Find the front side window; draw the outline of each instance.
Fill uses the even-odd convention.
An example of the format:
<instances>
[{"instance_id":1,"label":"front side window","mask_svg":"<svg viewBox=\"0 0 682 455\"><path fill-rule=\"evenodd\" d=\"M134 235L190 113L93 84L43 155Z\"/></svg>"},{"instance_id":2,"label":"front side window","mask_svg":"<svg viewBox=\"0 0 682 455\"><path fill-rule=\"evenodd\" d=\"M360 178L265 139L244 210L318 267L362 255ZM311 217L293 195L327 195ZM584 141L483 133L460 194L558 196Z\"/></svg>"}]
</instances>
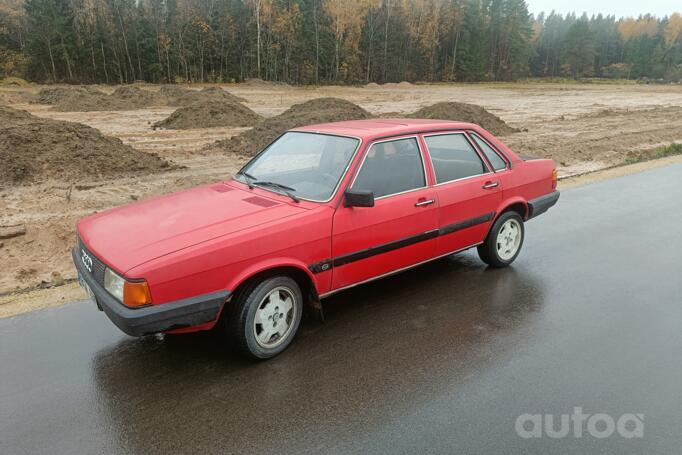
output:
<instances>
[{"instance_id":1,"label":"front side window","mask_svg":"<svg viewBox=\"0 0 682 455\"><path fill-rule=\"evenodd\" d=\"M426 183L422 158L416 138L407 138L373 144L368 152L352 187L353 190L373 192L375 198L391 195L425 187Z\"/></svg>"},{"instance_id":2,"label":"front side window","mask_svg":"<svg viewBox=\"0 0 682 455\"><path fill-rule=\"evenodd\" d=\"M436 176L437 183L443 183L464 178L486 173L487 170L482 160L473 147L462 133L454 133L424 137L427 145Z\"/></svg>"},{"instance_id":3,"label":"front side window","mask_svg":"<svg viewBox=\"0 0 682 455\"><path fill-rule=\"evenodd\" d=\"M480 138L477 134L471 133L471 136L487 158L490 162L494 170L498 171L506 169L507 165L506 161L502 159L494 149L487 144L484 140Z\"/></svg>"},{"instance_id":4,"label":"front side window","mask_svg":"<svg viewBox=\"0 0 682 455\"><path fill-rule=\"evenodd\" d=\"M234 178L244 183L263 182L262 188L276 191L276 185L284 185L297 197L315 201L325 201L332 197L359 143L359 139L323 134L299 132L287 132L274 142L263 152L247 164Z\"/></svg>"}]
</instances>

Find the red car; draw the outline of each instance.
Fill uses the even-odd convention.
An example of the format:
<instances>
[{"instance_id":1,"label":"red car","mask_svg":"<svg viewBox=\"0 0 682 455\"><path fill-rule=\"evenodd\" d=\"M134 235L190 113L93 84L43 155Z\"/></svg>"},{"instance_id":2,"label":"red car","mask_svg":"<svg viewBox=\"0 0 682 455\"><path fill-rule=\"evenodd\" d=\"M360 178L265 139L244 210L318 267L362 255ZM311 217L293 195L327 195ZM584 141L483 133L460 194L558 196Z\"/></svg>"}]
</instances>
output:
<instances>
[{"instance_id":1,"label":"red car","mask_svg":"<svg viewBox=\"0 0 682 455\"><path fill-rule=\"evenodd\" d=\"M480 258L493 268L510 265L519 254L524 238L524 222L548 210L558 199L556 166L552 160L521 158L489 133L475 124L430 120L381 119L311 125L286 132L244 166L231 180L183 191L94 214L77 222L78 240L72 254L81 282L103 312L122 330L134 337L157 332L177 333L211 329L219 323L227 329L243 352L259 359L275 356L290 344L300 324L303 306L309 302L319 309L319 301L330 294L477 246Z\"/></svg>"}]
</instances>

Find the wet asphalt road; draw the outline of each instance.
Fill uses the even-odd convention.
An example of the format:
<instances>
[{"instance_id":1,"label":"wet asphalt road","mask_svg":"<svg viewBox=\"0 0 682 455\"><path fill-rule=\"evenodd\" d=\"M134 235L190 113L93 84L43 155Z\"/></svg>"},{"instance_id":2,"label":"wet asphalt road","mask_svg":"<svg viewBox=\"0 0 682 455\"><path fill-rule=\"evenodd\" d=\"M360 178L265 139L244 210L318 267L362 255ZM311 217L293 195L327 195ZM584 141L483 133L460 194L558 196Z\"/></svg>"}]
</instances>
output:
<instances>
[{"instance_id":1,"label":"wet asphalt road","mask_svg":"<svg viewBox=\"0 0 682 455\"><path fill-rule=\"evenodd\" d=\"M28 454L205 452L212 453L386 453L679 453L682 439L682 164L565 191L557 207L527 225L526 245L512 268L488 271L471 251L415 270L337 295L326 302L326 323L307 321L292 347L273 362L249 363L225 349L223 338L209 334L134 339L121 334L91 303L82 302L0 321L0 454ZM581 437L522 439L515 432L516 417L522 414L570 414L579 406L585 414L606 413L616 418L625 413L644 414L644 438L626 439L616 433L609 438Z\"/></svg>"}]
</instances>

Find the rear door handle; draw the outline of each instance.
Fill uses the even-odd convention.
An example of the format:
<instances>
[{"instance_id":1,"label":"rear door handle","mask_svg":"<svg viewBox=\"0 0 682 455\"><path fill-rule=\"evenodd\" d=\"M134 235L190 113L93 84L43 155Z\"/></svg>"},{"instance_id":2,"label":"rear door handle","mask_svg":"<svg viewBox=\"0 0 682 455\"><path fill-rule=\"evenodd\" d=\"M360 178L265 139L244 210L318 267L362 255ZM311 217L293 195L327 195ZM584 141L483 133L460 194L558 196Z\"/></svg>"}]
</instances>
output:
<instances>
[{"instance_id":1,"label":"rear door handle","mask_svg":"<svg viewBox=\"0 0 682 455\"><path fill-rule=\"evenodd\" d=\"M433 199L430 199L426 200L421 200L414 204L417 207L429 205L435 203L435 200Z\"/></svg>"},{"instance_id":2,"label":"rear door handle","mask_svg":"<svg viewBox=\"0 0 682 455\"><path fill-rule=\"evenodd\" d=\"M499 182L486 182L483 186L482 188L485 189L491 189L499 186Z\"/></svg>"}]
</instances>

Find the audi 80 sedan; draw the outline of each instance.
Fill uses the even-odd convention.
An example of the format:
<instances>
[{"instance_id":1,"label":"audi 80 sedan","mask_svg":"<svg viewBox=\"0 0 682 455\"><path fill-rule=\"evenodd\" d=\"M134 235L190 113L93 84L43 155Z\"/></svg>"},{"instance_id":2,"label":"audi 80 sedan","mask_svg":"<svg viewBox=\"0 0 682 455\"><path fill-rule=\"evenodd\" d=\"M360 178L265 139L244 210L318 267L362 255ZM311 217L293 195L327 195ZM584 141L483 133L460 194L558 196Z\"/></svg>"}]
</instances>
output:
<instances>
[{"instance_id":1,"label":"audi 80 sedan","mask_svg":"<svg viewBox=\"0 0 682 455\"><path fill-rule=\"evenodd\" d=\"M493 267L507 267L519 255L524 239L524 223L548 210L558 199L556 166L553 160L522 158L478 125L451 121L383 119L318 124L289 130L249 161L232 179L142 201L89 216L77 222L77 243L72 253L81 284L115 325L133 337L159 332L178 333L212 329L217 326L227 330L243 353L262 360L279 354L290 344L300 325L304 304L319 307L320 298L475 246L482 261Z\"/></svg>"}]
</instances>

